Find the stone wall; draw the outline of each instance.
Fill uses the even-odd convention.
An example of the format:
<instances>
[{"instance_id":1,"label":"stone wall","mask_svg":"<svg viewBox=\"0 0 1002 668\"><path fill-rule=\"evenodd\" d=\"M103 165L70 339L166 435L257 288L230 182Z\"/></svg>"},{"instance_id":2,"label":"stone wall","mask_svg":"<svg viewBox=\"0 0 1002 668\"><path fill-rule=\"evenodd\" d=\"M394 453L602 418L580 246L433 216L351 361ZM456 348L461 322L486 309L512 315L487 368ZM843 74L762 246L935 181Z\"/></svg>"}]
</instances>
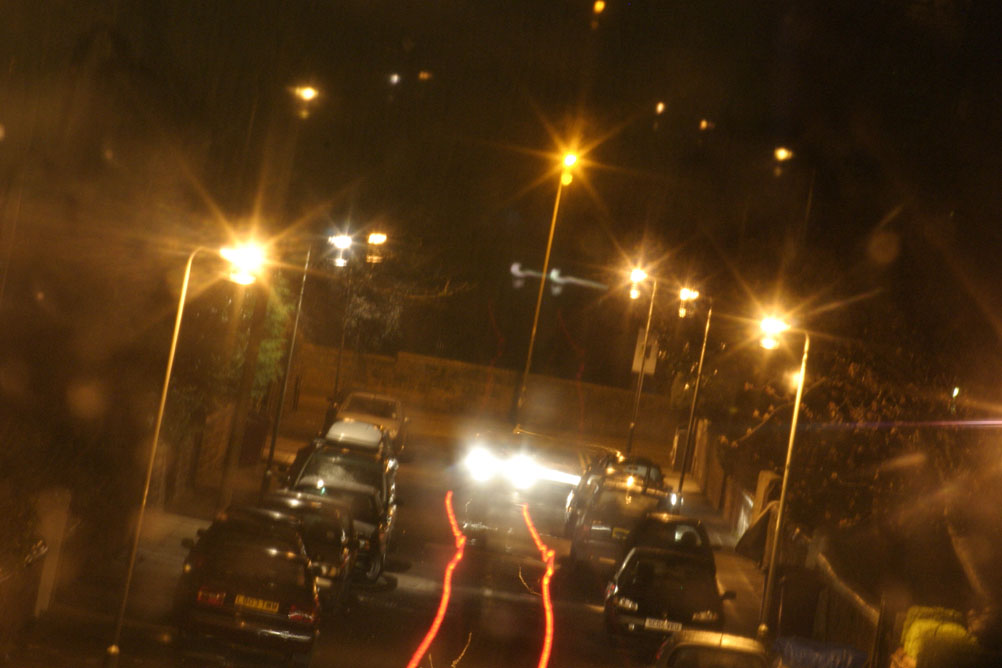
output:
<instances>
[{"instance_id":1,"label":"stone wall","mask_svg":"<svg viewBox=\"0 0 1002 668\"><path fill-rule=\"evenodd\" d=\"M361 354L346 351L342 360L339 385L341 389L362 389L389 393L400 397L411 410L457 414L496 420L506 420L519 377L516 371L402 352L395 357ZM523 424L554 432L572 432L608 437L625 435L629 424L634 394L630 390L535 375L529 378ZM324 408L333 391L338 357L337 349L303 343L296 352L285 410L291 423L312 418ZM636 438L668 443L676 426L666 397L646 394L642 398L637 423Z\"/></svg>"}]
</instances>

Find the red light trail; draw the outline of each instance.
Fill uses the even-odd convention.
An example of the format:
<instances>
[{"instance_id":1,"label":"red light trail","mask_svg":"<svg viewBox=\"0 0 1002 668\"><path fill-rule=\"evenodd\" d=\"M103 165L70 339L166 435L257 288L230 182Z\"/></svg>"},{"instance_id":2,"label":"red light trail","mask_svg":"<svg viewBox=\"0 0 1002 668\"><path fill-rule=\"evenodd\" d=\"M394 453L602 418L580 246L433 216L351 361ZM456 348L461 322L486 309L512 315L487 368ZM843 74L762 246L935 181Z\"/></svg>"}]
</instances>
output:
<instances>
[{"instance_id":1,"label":"red light trail","mask_svg":"<svg viewBox=\"0 0 1002 668\"><path fill-rule=\"evenodd\" d=\"M546 565L546 570L541 583L542 595L545 617L545 632L543 645L538 664L538 668L546 668L551 654L552 646L554 625L552 603L550 595L550 583L554 570L554 563L555 553L542 540L529 514L528 505L524 504L522 508L523 517L530 534Z\"/></svg>"},{"instance_id":2,"label":"red light trail","mask_svg":"<svg viewBox=\"0 0 1002 668\"><path fill-rule=\"evenodd\" d=\"M445 499L446 512L455 541L456 551L446 568L443 580L443 587L439 606L435 617L430 628L419 646L410 659L407 668L416 668L434 640L443 621L448 605L451 594L452 585L451 583L453 572L463 557L466 538L462 533L457 523L452 505L453 491L449 490L446 494Z\"/></svg>"}]
</instances>

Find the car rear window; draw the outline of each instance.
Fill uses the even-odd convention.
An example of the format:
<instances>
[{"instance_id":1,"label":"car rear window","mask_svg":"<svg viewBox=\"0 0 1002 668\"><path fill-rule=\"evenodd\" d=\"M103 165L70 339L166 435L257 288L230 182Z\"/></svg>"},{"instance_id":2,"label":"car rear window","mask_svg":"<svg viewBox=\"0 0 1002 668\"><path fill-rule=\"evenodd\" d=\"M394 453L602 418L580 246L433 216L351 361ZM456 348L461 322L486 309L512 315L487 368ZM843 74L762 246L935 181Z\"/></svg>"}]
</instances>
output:
<instances>
[{"instance_id":1,"label":"car rear window","mask_svg":"<svg viewBox=\"0 0 1002 668\"><path fill-rule=\"evenodd\" d=\"M216 551L210 555L206 565L209 573L225 581L246 582L269 586L291 588L301 588L306 586L308 578L305 566L302 562L271 554L265 549L236 549Z\"/></svg>"},{"instance_id":2,"label":"car rear window","mask_svg":"<svg viewBox=\"0 0 1002 668\"><path fill-rule=\"evenodd\" d=\"M297 488L305 488L313 491L324 486L321 482L342 481L370 486L380 490L382 486L382 465L377 459L361 456L354 456L349 453L318 451L306 464L297 484Z\"/></svg>"},{"instance_id":3,"label":"car rear window","mask_svg":"<svg viewBox=\"0 0 1002 668\"><path fill-rule=\"evenodd\" d=\"M344 405L343 410L357 413L361 413L380 417L396 419L396 411L395 402L370 397L350 396L346 401Z\"/></svg>"}]
</instances>

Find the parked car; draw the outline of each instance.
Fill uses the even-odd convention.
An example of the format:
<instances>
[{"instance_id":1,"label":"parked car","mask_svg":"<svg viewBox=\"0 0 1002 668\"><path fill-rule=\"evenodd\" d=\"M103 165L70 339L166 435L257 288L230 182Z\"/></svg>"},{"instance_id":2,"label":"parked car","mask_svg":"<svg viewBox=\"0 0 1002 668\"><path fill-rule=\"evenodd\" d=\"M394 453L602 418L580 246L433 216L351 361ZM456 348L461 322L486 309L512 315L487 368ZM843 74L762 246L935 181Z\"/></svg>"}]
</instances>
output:
<instances>
[{"instance_id":1,"label":"parked car","mask_svg":"<svg viewBox=\"0 0 1002 668\"><path fill-rule=\"evenodd\" d=\"M382 573L386 556L394 530L396 517L396 504L384 504L381 493L374 487L344 479L333 478L329 480L306 481L304 489L310 490L308 494L313 494L349 509L358 543L358 551L356 561L356 571L360 571L368 581L376 581Z\"/></svg>"},{"instance_id":2,"label":"parked car","mask_svg":"<svg viewBox=\"0 0 1002 668\"><path fill-rule=\"evenodd\" d=\"M284 487L289 490L310 492L321 482L340 480L373 487L379 491L385 504L392 505L396 502L395 482L398 463L390 450L382 432L374 425L358 422L338 422L331 426L324 437L315 439L298 451L285 479Z\"/></svg>"},{"instance_id":3,"label":"parked car","mask_svg":"<svg viewBox=\"0 0 1002 668\"><path fill-rule=\"evenodd\" d=\"M630 481L612 482L606 481L593 496L575 529L571 540L570 557L574 565L586 565L601 572L608 572L619 564L626 552L626 545L630 534L648 512L663 509L668 502L667 493L663 490L640 486Z\"/></svg>"},{"instance_id":4,"label":"parked car","mask_svg":"<svg viewBox=\"0 0 1002 668\"><path fill-rule=\"evenodd\" d=\"M181 544L190 550L184 564L185 574L196 568L203 562L201 555L216 549L220 544L235 543L250 543L306 557L307 553L301 534L299 521L291 515L262 508L236 506L219 513L208 528L197 530L197 541L190 538L182 539Z\"/></svg>"},{"instance_id":5,"label":"parked car","mask_svg":"<svg viewBox=\"0 0 1002 668\"><path fill-rule=\"evenodd\" d=\"M711 572L716 573L713 548L703 523L698 519L662 512L648 512L638 523L628 537L625 546L627 550L637 547L653 547L684 552L701 561Z\"/></svg>"},{"instance_id":6,"label":"parked car","mask_svg":"<svg viewBox=\"0 0 1002 668\"><path fill-rule=\"evenodd\" d=\"M674 634L663 642L656 655L655 668L767 668L769 657L767 649L756 640L742 636L702 630L685 629Z\"/></svg>"},{"instance_id":7,"label":"parked car","mask_svg":"<svg viewBox=\"0 0 1002 668\"><path fill-rule=\"evenodd\" d=\"M319 597L309 560L303 555L275 548L249 538L206 542L203 537L197 558L186 563L175 601L177 624L184 648L190 653L204 646L211 651L233 648L258 652L283 661L290 666L305 666L309 664L318 631L320 607Z\"/></svg>"},{"instance_id":8,"label":"parked car","mask_svg":"<svg viewBox=\"0 0 1002 668\"><path fill-rule=\"evenodd\" d=\"M317 584L325 607L335 608L345 597L358 552L358 545L350 509L328 498L305 493L286 490L271 493L262 500L261 507L294 516L301 522L301 535L316 576Z\"/></svg>"},{"instance_id":9,"label":"parked car","mask_svg":"<svg viewBox=\"0 0 1002 668\"><path fill-rule=\"evenodd\" d=\"M663 475L659 466L651 460L641 457L626 457L616 452L607 454L595 460L581 477L580 481L568 494L565 505L564 534L568 538L572 537L581 517L591 500L606 482L623 482L630 479L641 486L667 490L671 494L671 488L665 484Z\"/></svg>"},{"instance_id":10,"label":"parked car","mask_svg":"<svg viewBox=\"0 0 1002 668\"><path fill-rule=\"evenodd\" d=\"M353 421L373 424L386 433L395 454L399 454L405 444L408 419L405 414L403 404L399 399L389 395L355 391L348 394L337 410L335 418L338 421Z\"/></svg>"},{"instance_id":11,"label":"parked car","mask_svg":"<svg viewBox=\"0 0 1002 668\"><path fill-rule=\"evenodd\" d=\"M604 607L605 627L613 639L623 635L658 636L680 631L685 626L707 629L720 630L724 624L723 600L732 599L736 596L732 591L721 592L715 576L701 559L684 552L645 547L635 547L628 554L606 588Z\"/></svg>"}]
</instances>

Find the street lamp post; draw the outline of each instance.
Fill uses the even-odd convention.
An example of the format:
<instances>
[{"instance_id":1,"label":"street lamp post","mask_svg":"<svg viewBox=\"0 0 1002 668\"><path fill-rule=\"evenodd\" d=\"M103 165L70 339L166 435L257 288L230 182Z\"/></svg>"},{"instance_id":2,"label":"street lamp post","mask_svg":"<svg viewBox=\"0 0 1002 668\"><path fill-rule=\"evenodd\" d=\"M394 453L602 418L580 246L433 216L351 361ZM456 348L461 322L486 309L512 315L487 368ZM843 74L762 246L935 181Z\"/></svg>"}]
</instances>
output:
<instances>
[{"instance_id":1,"label":"street lamp post","mask_svg":"<svg viewBox=\"0 0 1002 668\"><path fill-rule=\"evenodd\" d=\"M272 474L272 468L282 414L287 393L288 383L292 368L292 364L306 283L309 270L313 243L310 243L307 247L303 269L303 273L287 352L286 366L272 430L265 470L262 479L260 494L262 498L267 492L270 485Z\"/></svg>"},{"instance_id":2,"label":"street lamp post","mask_svg":"<svg viewBox=\"0 0 1002 668\"><path fill-rule=\"evenodd\" d=\"M694 438L695 415L701 382L702 372L712 315L712 299L707 299L708 304L701 348L694 385L687 425L686 435L677 493L680 500L684 498L683 493L683 487L686 475L688 461ZM683 305L680 309L680 313L683 312L685 302L698 298L699 292L683 288L679 295Z\"/></svg>"},{"instance_id":3,"label":"street lamp post","mask_svg":"<svg viewBox=\"0 0 1002 668\"><path fill-rule=\"evenodd\" d=\"M765 586L758 630L759 638L768 637L771 611L775 587L777 557L782 539L782 526L797 425L804 385L810 342L809 333L800 329L804 336L802 357L797 385L780 494ZM765 336L762 340L763 347L770 349L778 346L776 336L790 328L788 324L774 318L767 318L762 321L761 326Z\"/></svg>"},{"instance_id":4,"label":"street lamp post","mask_svg":"<svg viewBox=\"0 0 1002 668\"><path fill-rule=\"evenodd\" d=\"M521 418L521 413L525 400L527 380L530 372L541 304L544 291L555 228L557 220L563 187L570 184L573 178L571 170L578 160L576 154L568 153L563 158L563 167L556 194L552 213L539 288L534 313L525 365L521 377L514 407L514 415L516 426L520 424Z\"/></svg>"},{"instance_id":5,"label":"street lamp post","mask_svg":"<svg viewBox=\"0 0 1002 668\"><path fill-rule=\"evenodd\" d=\"M169 387L193 262L197 254L208 249L200 246L195 248L187 258L180 291L175 321L170 344L164 379L155 419L153 436L148 459L142 495L128 559L125 581L119 608L115 621L112 643L106 648L105 667L112 668L118 666L120 651L119 645L138 549L143 521L151 482ZM263 254L258 248L247 245L241 247L220 249L220 254L231 263L230 280L245 285L255 281L254 275L263 261Z\"/></svg>"},{"instance_id":6,"label":"street lamp post","mask_svg":"<svg viewBox=\"0 0 1002 668\"><path fill-rule=\"evenodd\" d=\"M655 278L652 283L652 288L643 339L640 358L640 364L633 405L631 421L629 426L625 451L627 455L631 453L642 390L646 367L647 350L651 323L657 291L658 282ZM636 269L630 274L634 286L646 279L647 275L642 269ZM638 294L635 287L631 291L631 296Z\"/></svg>"}]
</instances>

